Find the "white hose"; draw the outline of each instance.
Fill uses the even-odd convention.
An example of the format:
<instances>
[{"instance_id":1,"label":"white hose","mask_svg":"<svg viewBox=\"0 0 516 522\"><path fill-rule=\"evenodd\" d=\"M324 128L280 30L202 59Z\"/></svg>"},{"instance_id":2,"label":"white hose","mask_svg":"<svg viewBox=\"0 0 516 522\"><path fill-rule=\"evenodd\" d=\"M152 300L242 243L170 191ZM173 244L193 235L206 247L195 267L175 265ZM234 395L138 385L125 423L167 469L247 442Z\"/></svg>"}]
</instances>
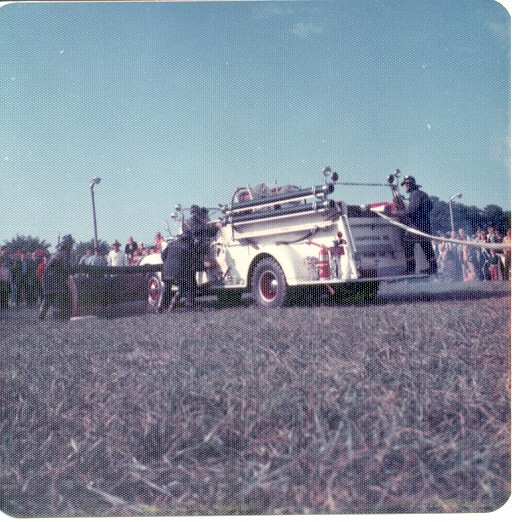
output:
<instances>
[{"instance_id":1,"label":"white hose","mask_svg":"<svg viewBox=\"0 0 516 522\"><path fill-rule=\"evenodd\" d=\"M463 241L450 238L444 238L431 235L405 225L389 217L380 211L373 208L369 209L390 223L416 235L422 236L432 240L442 242L442 241L466 246L479 247L491 250L511 250L511 243L489 243L485 242Z\"/></svg>"}]
</instances>

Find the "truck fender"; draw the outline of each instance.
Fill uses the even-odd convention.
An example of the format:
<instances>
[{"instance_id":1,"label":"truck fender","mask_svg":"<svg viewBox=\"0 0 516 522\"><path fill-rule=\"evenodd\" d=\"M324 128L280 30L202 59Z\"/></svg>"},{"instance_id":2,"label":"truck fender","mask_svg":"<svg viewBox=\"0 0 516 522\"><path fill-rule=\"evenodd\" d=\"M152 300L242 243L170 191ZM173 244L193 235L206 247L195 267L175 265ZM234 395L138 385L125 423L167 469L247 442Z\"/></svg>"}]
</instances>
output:
<instances>
[{"instance_id":1,"label":"truck fender","mask_svg":"<svg viewBox=\"0 0 516 522\"><path fill-rule=\"evenodd\" d=\"M259 254L254 257L250 265L247 277L248 286L251 287L252 275L253 271L258 262L266 258L273 258L280 266L285 276L286 281L288 285L294 284L296 277L296 266L295 261L288 251L288 246L277 245L273 245L270 247L266 247L260 250Z\"/></svg>"}]
</instances>

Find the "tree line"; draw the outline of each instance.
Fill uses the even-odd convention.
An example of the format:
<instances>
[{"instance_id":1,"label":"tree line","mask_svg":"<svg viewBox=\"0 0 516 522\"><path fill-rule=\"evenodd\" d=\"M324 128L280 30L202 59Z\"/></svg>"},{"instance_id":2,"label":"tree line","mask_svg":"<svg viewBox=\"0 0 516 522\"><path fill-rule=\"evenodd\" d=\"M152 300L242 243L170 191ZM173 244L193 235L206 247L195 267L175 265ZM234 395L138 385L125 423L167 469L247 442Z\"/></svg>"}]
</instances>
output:
<instances>
[{"instance_id":1,"label":"tree line","mask_svg":"<svg viewBox=\"0 0 516 522\"><path fill-rule=\"evenodd\" d=\"M3 246L5 246L8 253L13 254L24 252L33 252L37 250L49 251L51 244L46 241L39 238L27 235L18 235L10 240L4 240ZM78 258L85 254L86 248L88 248L93 251L94 249L94 240L92 239L86 242L78 242L75 247L75 253ZM110 251L110 246L108 242L99 239L97 249L99 254L105 256Z\"/></svg>"},{"instance_id":2,"label":"tree line","mask_svg":"<svg viewBox=\"0 0 516 522\"><path fill-rule=\"evenodd\" d=\"M473 206L469 206L452 201L453 220L455 229L464 228L467 235L473 235L478 228L485 230L488 226L492 226L496 228L501 232L502 236L506 235L507 230L511 228L511 211L504 211L500 206L492 204L488 205L483 209ZM436 197L432 196L430 198L433 203L433 208L430 214L430 219L434 234L450 232L452 228L449 202L445 202Z\"/></svg>"}]
</instances>

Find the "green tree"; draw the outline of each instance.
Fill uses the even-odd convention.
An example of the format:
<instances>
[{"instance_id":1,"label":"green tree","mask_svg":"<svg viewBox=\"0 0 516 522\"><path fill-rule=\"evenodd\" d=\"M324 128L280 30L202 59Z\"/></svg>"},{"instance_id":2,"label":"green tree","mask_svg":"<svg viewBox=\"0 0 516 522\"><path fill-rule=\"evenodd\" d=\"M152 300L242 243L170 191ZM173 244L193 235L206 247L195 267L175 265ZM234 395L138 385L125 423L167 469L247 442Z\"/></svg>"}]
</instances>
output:
<instances>
[{"instance_id":1,"label":"green tree","mask_svg":"<svg viewBox=\"0 0 516 522\"><path fill-rule=\"evenodd\" d=\"M432 196L430 198L433 204L432 212L431 210L430 215L430 219L434 233L437 234L441 232L448 232L451 228L449 210L448 204L440 200L436 197Z\"/></svg>"},{"instance_id":2,"label":"green tree","mask_svg":"<svg viewBox=\"0 0 516 522\"><path fill-rule=\"evenodd\" d=\"M505 235L507 231L511 228L511 212L509 211L504 211L499 226L500 231Z\"/></svg>"},{"instance_id":3,"label":"green tree","mask_svg":"<svg viewBox=\"0 0 516 522\"><path fill-rule=\"evenodd\" d=\"M90 248L91 251L94 251L94 238L89 241L85 242L80 242L76 244L75 251L76 257L80 258L85 254L86 248ZM107 255L110 249L110 245L105 241L99 239L97 245L99 254L104 256Z\"/></svg>"},{"instance_id":4,"label":"green tree","mask_svg":"<svg viewBox=\"0 0 516 522\"><path fill-rule=\"evenodd\" d=\"M465 229L467 234L474 235L478 228L485 228L485 224L482 217L482 210L475 206L464 206L464 211L461 216L462 222L461 226Z\"/></svg>"},{"instance_id":5,"label":"green tree","mask_svg":"<svg viewBox=\"0 0 516 522\"><path fill-rule=\"evenodd\" d=\"M497 227L499 227L503 220L504 216L504 212L502 208L497 205L492 204L485 207L483 213L484 220L486 225L491 225Z\"/></svg>"},{"instance_id":6,"label":"green tree","mask_svg":"<svg viewBox=\"0 0 516 522\"><path fill-rule=\"evenodd\" d=\"M4 240L4 245L9 253L22 252L33 252L38 249L46 250L52 245L44 240L40 240L39 237L25 236L19 234L15 237L10 240Z\"/></svg>"},{"instance_id":7,"label":"green tree","mask_svg":"<svg viewBox=\"0 0 516 522\"><path fill-rule=\"evenodd\" d=\"M467 234L473 235L478 228L486 229L488 225L492 225L499 229L503 234L511 227L511 211L505 211L497 205L492 204L485 207L483 210L475 206L467 206L453 201L453 212L455 229L464 228ZM449 232L451 229L451 222L449 206L449 202L440 201L437 197L430 196L433 203L433 208L430 214L430 219L434 233L443 232Z\"/></svg>"}]
</instances>

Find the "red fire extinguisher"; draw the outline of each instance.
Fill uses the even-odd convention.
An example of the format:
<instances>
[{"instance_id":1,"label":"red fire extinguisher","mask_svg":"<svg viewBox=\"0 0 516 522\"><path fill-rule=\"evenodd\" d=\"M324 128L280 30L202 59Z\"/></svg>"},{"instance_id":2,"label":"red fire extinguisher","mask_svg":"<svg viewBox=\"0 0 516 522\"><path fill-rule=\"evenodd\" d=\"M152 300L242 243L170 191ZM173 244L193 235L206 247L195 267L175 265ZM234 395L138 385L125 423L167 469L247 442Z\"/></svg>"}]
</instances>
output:
<instances>
[{"instance_id":1,"label":"red fire extinguisher","mask_svg":"<svg viewBox=\"0 0 516 522\"><path fill-rule=\"evenodd\" d=\"M330 279L330 264L329 249L325 245L321 245L321 248L319 252L318 267L319 279Z\"/></svg>"}]
</instances>

